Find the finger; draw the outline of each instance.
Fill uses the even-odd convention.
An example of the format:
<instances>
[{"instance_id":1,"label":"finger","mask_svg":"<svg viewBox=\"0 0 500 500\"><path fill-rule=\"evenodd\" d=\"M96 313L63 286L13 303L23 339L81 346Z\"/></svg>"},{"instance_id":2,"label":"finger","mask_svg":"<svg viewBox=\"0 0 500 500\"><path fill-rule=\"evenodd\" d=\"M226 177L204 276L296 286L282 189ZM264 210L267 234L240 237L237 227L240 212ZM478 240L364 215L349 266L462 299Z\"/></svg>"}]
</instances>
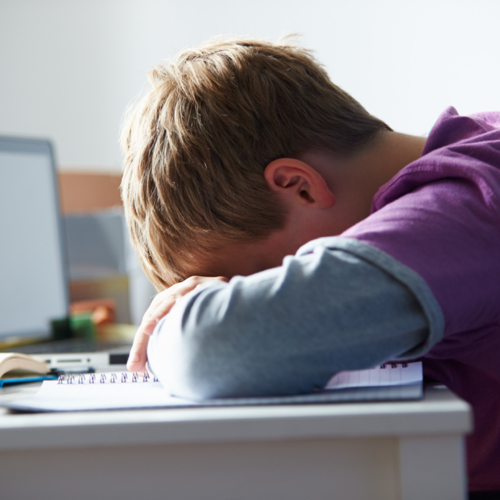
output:
<instances>
[{"instance_id":1,"label":"finger","mask_svg":"<svg viewBox=\"0 0 500 500\"><path fill-rule=\"evenodd\" d=\"M175 294L164 298L164 300L156 305L155 309L150 312L147 317L145 316L143 320L143 324L148 334L151 334L159 320L165 316L171 309L176 302L182 295L180 294Z\"/></svg>"},{"instance_id":2,"label":"finger","mask_svg":"<svg viewBox=\"0 0 500 500\"><path fill-rule=\"evenodd\" d=\"M146 334L139 329L134 338L133 344L130 351L129 356L127 363L127 370L134 372L143 372L146 370L147 352L147 348L150 336Z\"/></svg>"},{"instance_id":3,"label":"finger","mask_svg":"<svg viewBox=\"0 0 500 500\"><path fill-rule=\"evenodd\" d=\"M229 282L229 279L225 277L221 276L217 276L219 277L201 278L200 277L200 282L197 284L195 288L197 288L211 282L217 281L224 282Z\"/></svg>"},{"instance_id":4,"label":"finger","mask_svg":"<svg viewBox=\"0 0 500 500\"><path fill-rule=\"evenodd\" d=\"M158 322L171 308L178 297L172 296L163 292L157 295L148 309L144 316L140 326L135 335L127 363L127 369L131 371L140 372L146 371L147 353L147 348L149 340Z\"/></svg>"},{"instance_id":5,"label":"finger","mask_svg":"<svg viewBox=\"0 0 500 500\"><path fill-rule=\"evenodd\" d=\"M143 324L147 333L151 334L155 327L157 322L168 313L179 298L180 298L207 281L207 278L193 276L180 283L173 286L157 295L143 318Z\"/></svg>"},{"instance_id":6,"label":"finger","mask_svg":"<svg viewBox=\"0 0 500 500\"><path fill-rule=\"evenodd\" d=\"M152 302L144 314L141 323L141 328L143 328L147 334L151 335L156 324L162 316L158 316L158 308L160 307L167 312L175 302L175 299L171 297L175 289L176 285L168 289L161 292L155 296Z\"/></svg>"},{"instance_id":7,"label":"finger","mask_svg":"<svg viewBox=\"0 0 500 500\"><path fill-rule=\"evenodd\" d=\"M154 301L143 319L148 321L147 330L151 334L155 327L157 322L167 314L175 304L177 300L191 291L203 285L217 281L227 282L229 280L224 277L208 277L192 276L184 281L173 286L157 295L158 300Z\"/></svg>"}]
</instances>

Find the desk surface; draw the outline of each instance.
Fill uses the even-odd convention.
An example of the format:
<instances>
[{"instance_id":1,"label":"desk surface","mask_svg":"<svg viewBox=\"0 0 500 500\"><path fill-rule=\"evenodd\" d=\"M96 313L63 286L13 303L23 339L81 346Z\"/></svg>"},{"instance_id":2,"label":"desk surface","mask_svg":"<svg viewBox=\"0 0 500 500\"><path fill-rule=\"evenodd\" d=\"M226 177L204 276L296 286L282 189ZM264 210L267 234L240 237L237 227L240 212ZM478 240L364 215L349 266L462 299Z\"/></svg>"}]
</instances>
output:
<instances>
[{"instance_id":1,"label":"desk surface","mask_svg":"<svg viewBox=\"0 0 500 500\"><path fill-rule=\"evenodd\" d=\"M470 431L472 425L469 405L442 386L427 386L423 401L358 403L243 407L166 409L59 413L13 414L4 409L0 409L0 450L14 449L76 447L94 445L104 446L228 441L305 439L327 437L409 436L441 434L463 434ZM37 386L31 386L0 391L0 400L11 400L37 390Z\"/></svg>"},{"instance_id":2,"label":"desk surface","mask_svg":"<svg viewBox=\"0 0 500 500\"><path fill-rule=\"evenodd\" d=\"M11 414L0 408L0 479L6 498L38 498L42 500L67 499L69 490L73 500L87 500L91 498L127 499L152 498L165 491L174 500L237 498L241 500L268 498L275 500L329 500L333 497L345 500L419 500L423 498L455 499L465 498L465 471L462 436L472 428L470 407L444 387L427 387L423 401L244 407L165 409L63 413ZM0 390L0 400L24 397L38 388L34 385ZM28 469L30 481L24 480Z\"/></svg>"}]
</instances>

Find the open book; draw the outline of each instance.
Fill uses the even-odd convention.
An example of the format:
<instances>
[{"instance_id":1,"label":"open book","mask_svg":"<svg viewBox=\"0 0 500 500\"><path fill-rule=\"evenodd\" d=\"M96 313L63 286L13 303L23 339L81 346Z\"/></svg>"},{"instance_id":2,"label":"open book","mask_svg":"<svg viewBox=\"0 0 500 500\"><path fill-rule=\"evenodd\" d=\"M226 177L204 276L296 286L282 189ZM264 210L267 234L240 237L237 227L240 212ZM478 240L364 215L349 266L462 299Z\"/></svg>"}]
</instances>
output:
<instances>
[{"instance_id":1,"label":"open book","mask_svg":"<svg viewBox=\"0 0 500 500\"><path fill-rule=\"evenodd\" d=\"M341 372L331 379L324 390L310 394L290 396L214 399L202 401L186 400L169 395L159 382L147 374L121 373L104 373L73 375L61 375L57 381L45 381L40 389L34 396L9 402L1 405L14 410L38 412L51 411L74 411L120 409L193 407L201 406L269 405L369 401L406 400L419 399L423 396L422 377L422 363L390 363L368 370Z\"/></svg>"},{"instance_id":2,"label":"open book","mask_svg":"<svg viewBox=\"0 0 500 500\"><path fill-rule=\"evenodd\" d=\"M0 378L9 373L20 374L18 373L43 374L49 373L50 369L47 363L35 359L28 355L20 353L0 353Z\"/></svg>"}]
</instances>

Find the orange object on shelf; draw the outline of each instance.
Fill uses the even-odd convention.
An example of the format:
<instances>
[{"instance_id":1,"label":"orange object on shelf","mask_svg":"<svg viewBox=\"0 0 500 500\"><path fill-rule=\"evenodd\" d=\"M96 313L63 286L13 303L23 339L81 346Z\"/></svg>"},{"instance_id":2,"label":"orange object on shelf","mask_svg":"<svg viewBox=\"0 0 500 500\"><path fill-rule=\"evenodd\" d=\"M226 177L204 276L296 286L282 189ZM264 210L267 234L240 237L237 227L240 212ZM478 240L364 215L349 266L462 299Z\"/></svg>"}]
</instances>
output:
<instances>
[{"instance_id":1,"label":"orange object on shelf","mask_svg":"<svg viewBox=\"0 0 500 500\"><path fill-rule=\"evenodd\" d=\"M70 308L71 314L90 312L92 315L92 320L95 325L110 324L115 322L116 312L116 304L114 300L110 299L97 299L95 300L91 300L72 302Z\"/></svg>"}]
</instances>

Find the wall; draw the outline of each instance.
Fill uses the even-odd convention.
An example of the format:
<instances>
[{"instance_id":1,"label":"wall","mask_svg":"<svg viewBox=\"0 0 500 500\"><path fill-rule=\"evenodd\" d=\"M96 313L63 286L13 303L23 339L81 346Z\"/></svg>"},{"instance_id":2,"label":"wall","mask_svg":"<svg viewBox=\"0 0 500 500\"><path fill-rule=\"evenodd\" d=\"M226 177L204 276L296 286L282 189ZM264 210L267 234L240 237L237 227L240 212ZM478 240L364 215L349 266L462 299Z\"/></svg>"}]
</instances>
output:
<instances>
[{"instance_id":1,"label":"wall","mask_svg":"<svg viewBox=\"0 0 500 500\"><path fill-rule=\"evenodd\" d=\"M418 2L395 0L307 0L255 0L251 1L225 0L0 0L0 134L48 137L55 141L60 163L65 170L90 170L119 173L121 158L118 142L120 120L127 105L146 84L145 74L158 61L216 34L242 34L275 39L287 33L303 33L302 43L314 49L329 71L334 81L356 97L373 113L385 120L395 129L411 133L426 133L439 113L451 103L463 113L500 108L499 75L500 45L497 38L500 3L493 0L422 0Z\"/></svg>"}]
</instances>

